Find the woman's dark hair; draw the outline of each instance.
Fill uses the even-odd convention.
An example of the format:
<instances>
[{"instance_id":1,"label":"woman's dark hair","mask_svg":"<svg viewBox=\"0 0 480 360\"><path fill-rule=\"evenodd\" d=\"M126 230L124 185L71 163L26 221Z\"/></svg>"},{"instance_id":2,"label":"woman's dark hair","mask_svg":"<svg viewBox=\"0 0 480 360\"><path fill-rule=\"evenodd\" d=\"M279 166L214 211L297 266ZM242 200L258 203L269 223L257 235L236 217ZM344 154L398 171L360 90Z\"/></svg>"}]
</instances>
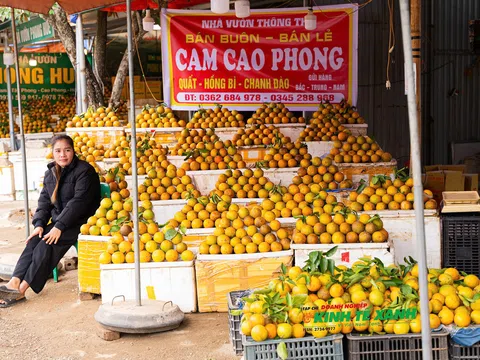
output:
<instances>
[{"instance_id":1,"label":"woman's dark hair","mask_svg":"<svg viewBox=\"0 0 480 360\"><path fill-rule=\"evenodd\" d=\"M51 198L51 202L54 203L56 202L59 185L61 174L61 167L57 164L55 164L56 185L52 194ZM53 148L55 144L59 141L66 141L71 147L74 151L74 143L71 137L67 135L58 135L53 137L51 141L52 147Z\"/></svg>"},{"instance_id":2,"label":"woman's dark hair","mask_svg":"<svg viewBox=\"0 0 480 360\"><path fill-rule=\"evenodd\" d=\"M54 146L56 142L63 140L67 141L67 142L74 150L74 144L73 140L70 136L66 135L57 135L53 137L51 141L52 147Z\"/></svg>"}]
</instances>

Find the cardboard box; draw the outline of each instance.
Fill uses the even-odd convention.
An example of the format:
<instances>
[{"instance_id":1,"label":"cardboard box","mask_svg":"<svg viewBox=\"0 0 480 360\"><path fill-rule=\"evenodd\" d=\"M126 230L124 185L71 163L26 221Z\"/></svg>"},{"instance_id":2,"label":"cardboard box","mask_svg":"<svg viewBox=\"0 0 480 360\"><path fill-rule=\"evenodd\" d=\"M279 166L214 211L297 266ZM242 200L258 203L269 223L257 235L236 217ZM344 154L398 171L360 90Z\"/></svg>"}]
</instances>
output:
<instances>
[{"instance_id":1,"label":"cardboard box","mask_svg":"<svg viewBox=\"0 0 480 360\"><path fill-rule=\"evenodd\" d=\"M465 188L465 174L464 176L465 165L433 165L425 167L426 173L424 176L424 188L431 190L438 204L442 199L442 191L463 191Z\"/></svg>"},{"instance_id":2,"label":"cardboard box","mask_svg":"<svg viewBox=\"0 0 480 360\"><path fill-rule=\"evenodd\" d=\"M426 172L435 171L456 171L464 173L465 171L466 166L464 165L428 165L430 166L425 166L425 170Z\"/></svg>"},{"instance_id":3,"label":"cardboard box","mask_svg":"<svg viewBox=\"0 0 480 360\"><path fill-rule=\"evenodd\" d=\"M478 182L479 184L478 174L464 174L465 180L465 191L478 191Z\"/></svg>"},{"instance_id":4,"label":"cardboard box","mask_svg":"<svg viewBox=\"0 0 480 360\"><path fill-rule=\"evenodd\" d=\"M198 255L195 266L198 306L199 312L228 312L227 294L232 291L263 288L267 286L271 280L280 274L282 263L286 266L291 266L293 262L293 250L263 253L222 255Z\"/></svg>"}]
</instances>

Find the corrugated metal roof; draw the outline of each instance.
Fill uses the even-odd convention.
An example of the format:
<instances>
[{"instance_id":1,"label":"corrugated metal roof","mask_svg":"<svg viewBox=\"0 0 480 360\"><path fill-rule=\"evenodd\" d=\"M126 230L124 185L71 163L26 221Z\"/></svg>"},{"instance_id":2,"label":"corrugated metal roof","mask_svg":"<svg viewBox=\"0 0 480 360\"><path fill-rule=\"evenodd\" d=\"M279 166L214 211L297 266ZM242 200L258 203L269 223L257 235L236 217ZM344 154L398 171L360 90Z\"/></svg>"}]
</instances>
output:
<instances>
[{"instance_id":1,"label":"corrugated metal roof","mask_svg":"<svg viewBox=\"0 0 480 360\"><path fill-rule=\"evenodd\" d=\"M469 77L464 74L478 58L469 53L468 32L468 20L480 18L480 0L436 0L423 3L422 16L422 113L422 126L423 164L449 163L449 146L452 141L480 140L480 64L473 68ZM393 83L391 91L385 88L388 43L388 3L384 0L370 3L359 10L359 24L358 75L359 92L357 107L369 125L369 131L386 151L390 151L400 164L409 159L410 152L407 101L404 91L404 61L398 2L394 2L396 44L391 65L390 81ZM345 3L345 1L326 0L316 5L329 5ZM460 95L451 97L447 96L452 89L458 89ZM432 46L431 58L429 58L428 46ZM427 35L429 29L432 33L431 38Z\"/></svg>"}]
</instances>

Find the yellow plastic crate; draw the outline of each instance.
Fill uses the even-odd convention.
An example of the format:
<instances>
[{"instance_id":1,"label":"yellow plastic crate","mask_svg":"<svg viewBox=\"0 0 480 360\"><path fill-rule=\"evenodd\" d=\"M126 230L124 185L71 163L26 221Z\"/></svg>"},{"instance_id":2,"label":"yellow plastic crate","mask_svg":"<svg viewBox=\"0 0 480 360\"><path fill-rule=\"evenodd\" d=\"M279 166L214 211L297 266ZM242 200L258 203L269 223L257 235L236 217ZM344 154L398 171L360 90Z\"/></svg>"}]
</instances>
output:
<instances>
[{"instance_id":1,"label":"yellow plastic crate","mask_svg":"<svg viewBox=\"0 0 480 360\"><path fill-rule=\"evenodd\" d=\"M293 254L292 249L288 251L234 255L198 255L195 263L197 290L199 312L228 312L227 294L232 291L266 287L275 276L274 273L280 272L281 264L288 266L292 264Z\"/></svg>"},{"instance_id":2,"label":"yellow plastic crate","mask_svg":"<svg viewBox=\"0 0 480 360\"><path fill-rule=\"evenodd\" d=\"M96 294L101 294L100 277L100 265L98 260L101 253L106 251L109 237L80 235L78 239L78 273L79 291Z\"/></svg>"}]
</instances>

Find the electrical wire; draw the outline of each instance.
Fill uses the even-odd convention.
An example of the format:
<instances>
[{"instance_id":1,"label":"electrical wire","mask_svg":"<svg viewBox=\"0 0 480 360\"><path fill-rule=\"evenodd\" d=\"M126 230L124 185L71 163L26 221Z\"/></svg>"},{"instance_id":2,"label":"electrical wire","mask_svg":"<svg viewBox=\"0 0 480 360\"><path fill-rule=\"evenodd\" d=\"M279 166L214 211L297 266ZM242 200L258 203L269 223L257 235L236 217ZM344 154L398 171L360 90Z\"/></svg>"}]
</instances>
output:
<instances>
[{"instance_id":1,"label":"electrical wire","mask_svg":"<svg viewBox=\"0 0 480 360\"><path fill-rule=\"evenodd\" d=\"M395 46L395 40L394 17L394 5L393 0L388 0L389 18L389 41L387 58L386 79L386 83L385 85L387 89L391 88L390 76L390 72L391 56Z\"/></svg>"},{"instance_id":2,"label":"electrical wire","mask_svg":"<svg viewBox=\"0 0 480 360\"><path fill-rule=\"evenodd\" d=\"M335 16L329 16L325 14L329 11L325 11L320 8L318 9L322 15L329 19L334 19L352 15L372 2L374 0L367 0L362 4L359 5L350 1L351 0L347 0L351 5L355 5L356 9L350 12L347 11L346 10L344 14ZM314 3L316 7L319 7L315 0L313 0L313 4Z\"/></svg>"},{"instance_id":3,"label":"electrical wire","mask_svg":"<svg viewBox=\"0 0 480 360\"><path fill-rule=\"evenodd\" d=\"M163 101L158 99L157 99L151 90L151 89L146 79L146 78L143 67L139 52L138 45L136 38L134 38L134 42L136 50L137 57L139 62L142 75L142 78L146 86L146 87L153 98L156 102L160 103Z\"/></svg>"}]
</instances>

